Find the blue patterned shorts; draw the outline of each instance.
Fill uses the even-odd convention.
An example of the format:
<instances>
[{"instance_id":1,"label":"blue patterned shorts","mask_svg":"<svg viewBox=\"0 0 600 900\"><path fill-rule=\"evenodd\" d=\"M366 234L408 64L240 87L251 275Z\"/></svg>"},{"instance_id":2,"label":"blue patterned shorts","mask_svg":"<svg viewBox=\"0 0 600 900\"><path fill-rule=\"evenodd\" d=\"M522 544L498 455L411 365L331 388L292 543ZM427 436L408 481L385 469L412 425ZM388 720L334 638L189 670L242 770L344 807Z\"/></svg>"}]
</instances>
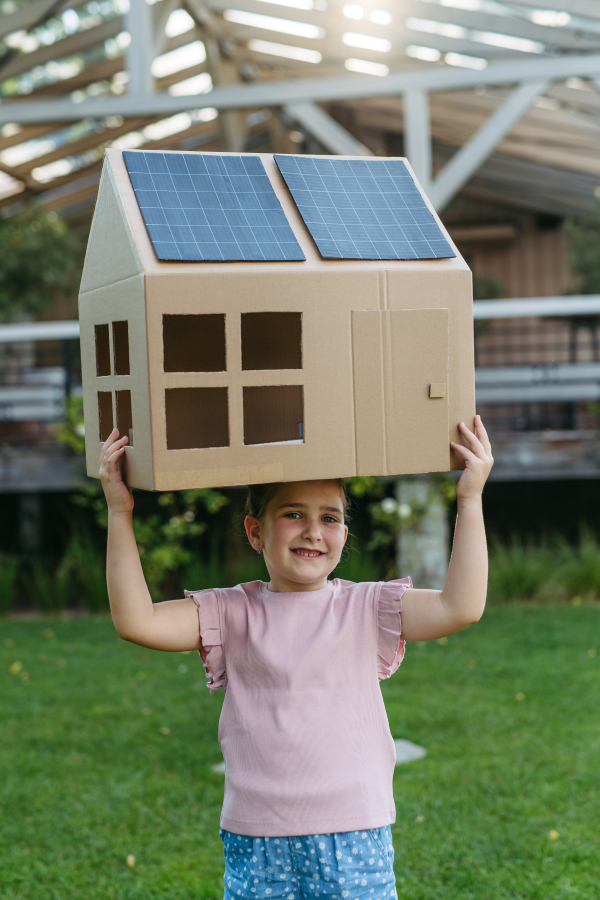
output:
<instances>
[{"instance_id":1,"label":"blue patterned shorts","mask_svg":"<svg viewBox=\"0 0 600 900\"><path fill-rule=\"evenodd\" d=\"M397 900L393 863L394 855L390 826L373 830L291 837L262 838L237 835L221 829L225 857L224 900L302 900L322 897L328 900Z\"/></svg>"}]
</instances>

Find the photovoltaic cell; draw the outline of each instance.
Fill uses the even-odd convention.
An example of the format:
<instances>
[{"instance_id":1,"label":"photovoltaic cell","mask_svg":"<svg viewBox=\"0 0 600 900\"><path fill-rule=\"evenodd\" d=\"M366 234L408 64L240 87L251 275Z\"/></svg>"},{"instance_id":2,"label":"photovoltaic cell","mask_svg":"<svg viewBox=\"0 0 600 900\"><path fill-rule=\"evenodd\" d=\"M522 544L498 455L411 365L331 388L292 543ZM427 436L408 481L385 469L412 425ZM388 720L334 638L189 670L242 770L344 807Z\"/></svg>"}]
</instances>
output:
<instances>
[{"instance_id":1,"label":"photovoltaic cell","mask_svg":"<svg viewBox=\"0 0 600 900\"><path fill-rule=\"evenodd\" d=\"M158 259L165 261L292 261L305 258L272 187L261 160L256 156L226 156L195 153L171 153L124 151L123 156L146 227Z\"/></svg>"},{"instance_id":2,"label":"photovoltaic cell","mask_svg":"<svg viewBox=\"0 0 600 900\"><path fill-rule=\"evenodd\" d=\"M400 160L353 160L314 158L305 156L275 155L276 162L303 219L313 238L322 257L344 259L427 259L455 257L455 253L440 229L435 217L427 206L405 164Z\"/></svg>"}]
</instances>

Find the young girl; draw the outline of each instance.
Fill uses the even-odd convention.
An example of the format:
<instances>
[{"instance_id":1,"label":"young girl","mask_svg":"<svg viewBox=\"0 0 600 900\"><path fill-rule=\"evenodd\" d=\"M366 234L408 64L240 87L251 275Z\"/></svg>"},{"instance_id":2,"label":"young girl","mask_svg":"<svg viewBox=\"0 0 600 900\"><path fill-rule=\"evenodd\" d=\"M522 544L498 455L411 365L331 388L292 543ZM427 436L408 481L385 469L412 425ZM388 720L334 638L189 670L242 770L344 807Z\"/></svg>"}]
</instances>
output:
<instances>
[{"instance_id":1,"label":"young girl","mask_svg":"<svg viewBox=\"0 0 600 900\"><path fill-rule=\"evenodd\" d=\"M310 897L393 900L396 896L390 823L396 821L392 787L395 751L378 683L399 668L406 640L429 640L449 635L479 620L484 609L487 579L487 554L481 501L483 488L492 465L491 446L479 416L473 433L461 422L460 430L468 446L450 444L466 464L457 485L458 513L451 561L443 591L413 589L409 577L385 583L356 583L327 579L338 563L348 532L345 522L346 500L343 480L282 483L249 488L245 528L252 547L263 555L271 581L249 583L226 589L185 592L185 599L153 604L145 582L132 527L133 496L121 479L117 463L128 440L115 430L103 446L100 473L109 509L107 576L112 615L120 637L143 646L173 652L199 648L212 692L222 687L226 692L218 735L226 766L221 831L225 855L225 900L300 900Z\"/></svg>"}]
</instances>

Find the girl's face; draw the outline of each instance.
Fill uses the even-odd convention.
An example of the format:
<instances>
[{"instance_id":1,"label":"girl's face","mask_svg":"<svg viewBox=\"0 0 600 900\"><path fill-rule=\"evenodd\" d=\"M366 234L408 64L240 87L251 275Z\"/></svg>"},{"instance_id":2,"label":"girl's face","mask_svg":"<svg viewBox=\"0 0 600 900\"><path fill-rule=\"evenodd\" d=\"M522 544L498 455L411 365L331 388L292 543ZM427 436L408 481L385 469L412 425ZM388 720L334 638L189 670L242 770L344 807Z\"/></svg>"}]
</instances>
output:
<instances>
[{"instance_id":1,"label":"girl's face","mask_svg":"<svg viewBox=\"0 0 600 900\"><path fill-rule=\"evenodd\" d=\"M338 485L333 481L306 481L282 485L268 505L262 521L250 516L245 519L245 526L249 541L255 550L262 550L271 581L269 588L274 591L308 591L321 589L326 586L328 576L338 564L348 533L344 520L344 506Z\"/></svg>"}]
</instances>

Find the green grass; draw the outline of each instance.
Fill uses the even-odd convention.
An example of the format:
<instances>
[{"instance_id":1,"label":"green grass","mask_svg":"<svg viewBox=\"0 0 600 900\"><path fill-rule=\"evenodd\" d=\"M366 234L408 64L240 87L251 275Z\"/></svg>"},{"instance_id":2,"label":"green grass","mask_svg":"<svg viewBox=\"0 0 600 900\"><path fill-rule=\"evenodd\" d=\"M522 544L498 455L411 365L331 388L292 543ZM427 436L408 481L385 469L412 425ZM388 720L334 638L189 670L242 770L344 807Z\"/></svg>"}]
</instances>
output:
<instances>
[{"instance_id":1,"label":"green grass","mask_svg":"<svg viewBox=\"0 0 600 900\"><path fill-rule=\"evenodd\" d=\"M222 896L222 858L218 830L223 778L209 769L220 757L216 736L221 699L208 693L198 655L162 654L127 645L117 638L108 619L2 621L0 649L0 897L5 900L217 900ZM600 807L600 656L589 653L599 645L600 605L491 607L481 623L443 643L410 644L404 665L383 687L393 735L408 738L429 748L425 759L397 768L394 785L398 814L394 835L399 894L414 900L597 900L600 865L598 814ZM18 661L24 668L11 674L8 667ZM133 869L126 864L128 854L136 856Z\"/></svg>"}]
</instances>

